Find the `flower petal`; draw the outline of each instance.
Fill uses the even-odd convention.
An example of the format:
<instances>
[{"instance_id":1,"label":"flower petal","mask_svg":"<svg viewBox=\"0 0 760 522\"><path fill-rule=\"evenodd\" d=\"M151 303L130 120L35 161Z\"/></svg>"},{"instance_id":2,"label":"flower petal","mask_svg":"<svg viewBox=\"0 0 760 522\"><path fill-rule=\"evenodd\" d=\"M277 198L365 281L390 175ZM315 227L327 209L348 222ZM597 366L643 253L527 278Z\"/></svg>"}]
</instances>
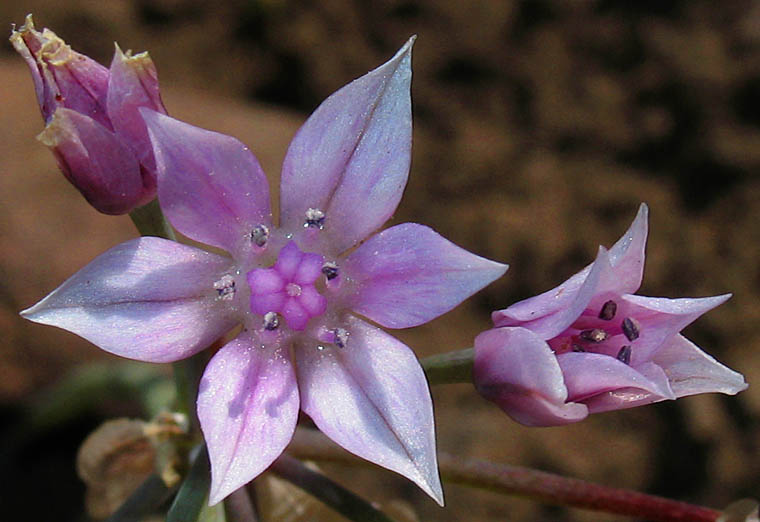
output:
<instances>
[{"instance_id":1,"label":"flower petal","mask_svg":"<svg viewBox=\"0 0 760 522\"><path fill-rule=\"evenodd\" d=\"M676 335L654 356L654 362L662 368L668 376L672 389L677 397L681 397L700 393L719 392L733 395L747 388L747 384L742 375L721 364L690 341L681 335Z\"/></svg>"},{"instance_id":2,"label":"flower petal","mask_svg":"<svg viewBox=\"0 0 760 522\"><path fill-rule=\"evenodd\" d=\"M31 71L40 108L46 122L49 122L57 108L64 107L88 116L111 131L110 122L106 114L106 96L109 72L107 68L88 57L76 52L52 31L46 28L42 32L36 31L31 14L27 16L25 22L17 31L13 30L10 39L11 43L27 63Z\"/></svg>"},{"instance_id":3,"label":"flower petal","mask_svg":"<svg viewBox=\"0 0 760 522\"><path fill-rule=\"evenodd\" d=\"M299 400L294 370L286 348L262 347L249 336L240 336L220 349L210 361L201 379L197 405L199 418L211 461L212 480L209 504L214 505L264 471L282 452L290 441L294 432L298 415Z\"/></svg>"},{"instance_id":4,"label":"flower petal","mask_svg":"<svg viewBox=\"0 0 760 522\"><path fill-rule=\"evenodd\" d=\"M415 356L407 346L384 332L354 317L348 317L343 326L350 335L344 348L330 347L320 350L313 346L299 346L296 351L298 379L303 409L314 421L322 432L352 453L403 475L413 481L442 506L443 496L437 467L432 403L425 376Z\"/></svg>"},{"instance_id":5,"label":"flower petal","mask_svg":"<svg viewBox=\"0 0 760 522\"><path fill-rule=\"evenodd\" d=\"M168 240L151 237L144 237L118 245L98 257L70 278L44 299L20 314L31 321L60 327L83 337L106 351L128 358L152 362L171 362L187 357L205 348L236 324L236 318L227 313L224 302L216 300L213 285L230 267L229 259Z\"/></svg>"},{"instance_id":6,"label":"flower petal","mask_svg":"<svg viewBox=\"0 0 760 522\"><path fill-rule=\"evenodd\" d=\"M195 127L162 114L144 108L139 110L147 125L156 159L158 172L158 193L162 209L174 227L187 237L235 253L251 245L246 237L256 225L272 223L267 180L257 160L247 147L235 138Z\"/></svg>"},{"instance_id":7,"label":"flower petal","mask_svg":"<svg viewBox=\"0 0 760 522\"><path fill-rule=\"evenodd\" d=\"M66 108L59 108L38 138L43 143L52 150L62 171L68 180L78 189L91 205L101 212L108 214L122 214L130 211L137 205L143 203L143 182L138 161L134 155L114 134L90 117Z\"/></svg>"},{"instance_id":8,"label":"flower petal","mask_svg":"<svg viewBox=\"0 0 760 522\"><path fill-rule=\"evenodd\" d=\"M600 247L595 261L588 267L557 287L540 295L523 300L505 309L491 313L495 326L511 326L527 328L544 340L548 340L560 334L578 318L598 292L601 282L608 277L612 269L606 249Z\"/></svg>"},{"instance_id":9,"label":"flower petal","mask_svg":"<svg viewBox=\"0 0 760 522\"><path fill-rule=\"evenodd\" d=\"M648 205L642 203L632 224L626 232L609 250L610 262L615 269L617 290L621 293L633 293L640 287L643 276L645 252L648 230Z\"/></svg>"},{"instance_id":10,"label":"flower petal","mask_svg":"<svg viewBox=\"0 0 760 522\"><path fill-rule=\"evenodd\" d=\"M553 426L577 422L585 418L588 413L585 405L567 401L568 395L561 370L556 357L546 342L529 330L522 328L511 328L507 327L489 330L480 334L475 340L475 351L473 371L473 380L479 393L496 404L516 421L528 426Z\"/></svg>"},{"instance_id":11,"label":"flower petal","mask_svg":"<svg viewBox=\"0 0 760 522\"><path fill-rule=\"evenodd\" d=\"M576 309L582 302L584 308L593 302L594 306L600 306L612 295L635 292L640 286L644 264L644 251L646 247L648 207L642 204L634 221L626 232L604 256L598 255L595 261L554 289L516 303L505 309L492 313L492 319L496 326L522 326L530 329L547 339L561 332L565 328L559 328L566 318L575 313L563 312L569 308ZM562 311L563 319L559 320L552 316Z\"/></svg>"},{"instance_id":12,"label":"flower petal","mask_svg":"<svg viewBox=\"0 0 760 522\"><path fill-rule=\"evenodd\" d=\"M726 294L717 296L702 298L657 298L635 295L622 295L619 304L624 314L635 317L640 324L638 338L633 346L631 361L634 365L639 362L648 361L655 357L658 350L665 345L665 342L703 314L728 300L732 294Z\"/></svg>"},{"instance_id":13,"label":"flower petal","mask_svg":"<svg viewBox=\"0 0 760 522\"><path fill-rule=\"evenodd\" d=\"M590 397L610 391L626 388L634 388L657 396L663 399L674 399L675 397L667 384L667 380L651 380L641 372L615 358L603 354L569 352L556 356L564 377L564 381L567 387L569 400L578 401L584 401Z\"/></svg>"},{"instance_id":14,"label":"flower petal","mask_svg":"<svg viewBox=\"0 0 760 522\"><path fill-rule=\"evenodd\" d=\"M280 197L282 227L292 232L303 225L305 213L309 208L321 209L326 215L323 233L328 234L337 254L347 249L381 226L393 213L400 199L407 180L411 156L411 49L413 37L388 62L337 91L321 104L294 137L283 163Z\"/></svg>"},{"instance_id":15,"label":"flower petal","mask_svg":"<svg viewBox=\"0 0 760 522\"><path fill-rule=\"evenodd\" d=\"M166 114L166 111L161 100L156 69L147 52L140 53L136 55L125 55L117 44L110 68L107 98L107 110L115 131L134 151L137 157L150 173L149 180L155 190L156 176L156 163L145 123L138 109L143 107Z\"/></svg>"},{"instance_id":16,"label":"flower petal","mask_svg":"<svg viewBox=\"0 0 760 522\"><path fill-rule=\"evenodd\" d=\"M475 255L453 244L428 227L412 223L405 223L385 230L375 235L350 254L342 265L346 274L357 283L356 290L346 305L383 326L393 328L404 328L422 324L452 309L465 299L505 273L508 267Z\"/></svg>"},{"instance_id":17,"label":"flower petal","mask_svg":"<svg viewBox=\"0 0 760 522\"><path fill-rule=\"evenodd\" d=\"M645 390L639 387L624 387L611 390L589 397L583 401L588 407L590 413L597 413L641 406L669 399L675 399L666 374L660 367L653 363L645 363L636 367L637 371L661 390L667 390L669 395L665 396Z\"/></svg>"}]
</instances>

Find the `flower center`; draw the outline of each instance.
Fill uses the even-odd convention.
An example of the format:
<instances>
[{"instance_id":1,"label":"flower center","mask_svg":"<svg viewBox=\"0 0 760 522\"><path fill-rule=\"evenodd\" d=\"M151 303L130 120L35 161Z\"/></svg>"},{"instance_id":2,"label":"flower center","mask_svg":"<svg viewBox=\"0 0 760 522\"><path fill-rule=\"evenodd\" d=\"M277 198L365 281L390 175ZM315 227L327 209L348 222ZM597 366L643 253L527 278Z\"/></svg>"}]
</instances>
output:
<instances>
[{"instance_id":1,"label":"flower center","mask_svg":"<svg viewBox=\"0 0 760 522\"><path fill-rule=\"evenodd\" d=\"M603 304L599 310L586 310L573 324L570 328L556 338L548 342L557 355L568 351L600 353L612 356L626 364L630 364L632 351L632 345L639 336L641 325L635 318L626 316L622 318L617 314L618 306L614 300L609 300Z\"/></svg>"},{"instance_id":2,"label":"flower center","mask_svg":"<svg viewBox=\"0 0 760 522\"><path fill-rule=\"evenodd\" d=\"M280 314L289 328L298 331L304 330L309 320L324 313L327 307L327 300L315 288L314 283L321 274L325 258L319 254L302 252L295 242L291 241L281 250L274 266L264 269L254 269L247 274L247 280L251 289L250 307L253 313L272 318ZM275 324L272 319L265 324Z\"/></svg>"}]
</instances>

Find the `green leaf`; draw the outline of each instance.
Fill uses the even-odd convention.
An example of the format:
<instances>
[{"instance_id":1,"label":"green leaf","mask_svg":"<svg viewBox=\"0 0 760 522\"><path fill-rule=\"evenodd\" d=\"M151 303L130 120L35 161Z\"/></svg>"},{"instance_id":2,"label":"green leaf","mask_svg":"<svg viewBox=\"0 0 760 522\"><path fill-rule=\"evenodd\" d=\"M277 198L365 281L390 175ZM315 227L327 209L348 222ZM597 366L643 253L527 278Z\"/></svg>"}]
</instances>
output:
<instances>
[{"instance_id":1,"label":"green leaf","mask_svg":"<svg viewBox=\"0 0 760 522\"><path fill-rule=\"evenodd\" d=\"M166 522L224 521L224 509L218 510L208 507L208 497L210 485L210 464L206 446L202 445L198 450L198 454L195 458L188 473L177 494L168 512ZM221 512L219 516L216 511Z\"/></svg>"}]
</instances>

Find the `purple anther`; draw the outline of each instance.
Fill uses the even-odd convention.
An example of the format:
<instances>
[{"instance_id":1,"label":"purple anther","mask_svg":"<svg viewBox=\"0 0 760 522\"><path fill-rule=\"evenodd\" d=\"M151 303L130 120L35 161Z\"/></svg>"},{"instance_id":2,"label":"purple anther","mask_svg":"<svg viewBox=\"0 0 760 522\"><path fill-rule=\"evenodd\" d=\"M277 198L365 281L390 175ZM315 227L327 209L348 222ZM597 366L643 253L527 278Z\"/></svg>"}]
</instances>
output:
<instances>
[{"instance_id":1,"label":"purple anther","mask_svg":"<svg viewBox=\"0 0 760 522\"><path fill-rule=\"evenodd\" d=\"M630 364L631 354L631 345L623 345L620 349L616 357L617 359L626 364Z\"/></svg>"},{"instance_id":2,"label":"purple anther","mask_svg":"<svg viewBox=\"0 0 760 522\"><path fill-rule=\"evenodd\" d=\"M598 316L600 319L608 321L614 318L617 310L617 306L616 302L612 300L607 300L603 305L600 311Z\"/></svg>"},{"instance_id":3,"label":"purple anther","mask_svg":"<svg viewBox=\"0 0 760 522\"><path fill-rule=\"evenodd\" d=\"M626 317L622 323L622 330L626 338L631 342L635 340L639 337L640 333L640 327L638 321L630 317Z\"/></svg>"}]
</instances>

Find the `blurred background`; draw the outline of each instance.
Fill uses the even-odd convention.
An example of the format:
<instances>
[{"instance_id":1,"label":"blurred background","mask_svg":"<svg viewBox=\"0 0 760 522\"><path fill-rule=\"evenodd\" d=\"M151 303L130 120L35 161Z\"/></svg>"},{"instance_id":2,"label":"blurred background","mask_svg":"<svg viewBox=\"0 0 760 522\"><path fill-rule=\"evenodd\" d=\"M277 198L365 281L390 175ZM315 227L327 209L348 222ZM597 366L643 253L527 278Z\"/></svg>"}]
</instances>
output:
<instances>
[{"instance_id":1,"label":"blurred background","mask_svg":"<svg viewBox=\"0 0 760 522\"><path fill-rule=\"evenodd\" d=\"M736 397L708 395L592 417L578 426L532 430L517 425L464 384L433 389L440 451L523 465L721 508L741 496L760 496L759 416L760 387L760 103L760 2L736 1L456 1L114 0L0 2L0 26L8 30L32 11L38 28L50 27L76 49L108 65L115 42L136 52L149 50L157 66L168 113L197 125L234 135L252 147L276 186L281 159L292 134L319 102L341 86L385 61L412 34L418 35L413 62L414 155L409 185L393 222L423 222L466 249L512 265L506 276L453 312L425 326L396 333L421 355L470 346L475 335L488 327L490 311L555 286L593 260L598 244L610 245L624 232L643 200L652 212L643 295L698 297L733 292L734 298L687 329L686 335L725 364L745 374L751 388ZM99 394L49 392L75 372L84 379L87 364L112 364L116 360L71 334L22 321L16 313L36 302L101 251L137 235L128 217L107 217L92 210L56 169L51 153L33 138L43 128L26 65L6 41L0 47L0 397L0 462L4 474L0 511L19 520L84 521L84 486L75 475L75 453L83 438L106 418L145 414L121 379L101 379ZM408 482L382 470L350 471L330 466L331 475L377 501L406 500L422 520L622 521L628 519L554 507L455 486L445 486L447 506L443 511ZM168 370L150 366L149 375Z\"/></svg>"}]
</instances>

